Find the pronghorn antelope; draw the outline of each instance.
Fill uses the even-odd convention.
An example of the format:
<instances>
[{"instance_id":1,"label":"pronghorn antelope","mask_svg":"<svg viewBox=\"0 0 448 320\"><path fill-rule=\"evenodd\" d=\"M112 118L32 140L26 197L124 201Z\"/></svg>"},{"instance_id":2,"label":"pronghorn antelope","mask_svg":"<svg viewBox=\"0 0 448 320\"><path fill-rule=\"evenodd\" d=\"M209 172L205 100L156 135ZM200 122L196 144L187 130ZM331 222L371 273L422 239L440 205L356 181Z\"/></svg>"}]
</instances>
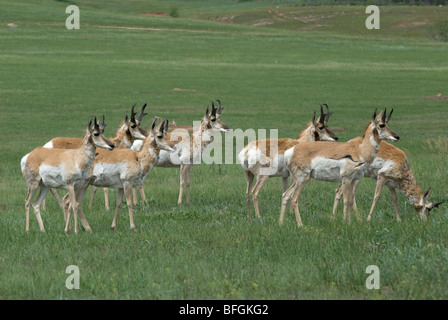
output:
<instances>
[{"instance_id":1,"label":"pronghorn antelope","mask_svg":"<svg viewBox=\"0 0 448 320\"><path fill-rule=\"evenodd\" d=\"M135 103L131 109L131 117L129 118L127 113L125 119L120 126L117 132L115 137L111 139L115 144L116 148L121 149L132 148L133 144L137 142L137 141L142 142L145 140L148 133L143 129L141 127L141 122L144 116L148 114L144 112L147 105L146 102L142 107L138 116L134 111ZM108 212L110 209L108 188L104 188L105 207ZM92 186L92 190L91 197L89 203L89 208L92 208L95 195L97 190L97 186Z\"/></svg>"},{"instance_id":2,"label":"pronghorn antelope","mask_svg":"<svg viewBox=\"0 0 448 320\"><path fill-rule=\"evenodd\" d=\"M383 186L386 185L389 189L392 196L397 221L400 222L401 218L399 212L396 190L398 188L408 199L411 204L422 219L426 219L429 215L431 210L437 207L445 201L432 203L427 200L432 191L430 187L424 194L422 189L415 179L407 160L405 152L394 146L384 141L381 141L379 150L376 157L373 162L368 165L364 176L372 178L377 180L374 198L367 220L370 221L375 208L376 204L380 197ZM340 185L336 192L333 209L333 215L335 215L339 201L342 195L342 188ZM348 141L349 143L360 144L363 137L358 137ZM356 200L354 196L353 209L357 211ZM355 191L360 181L359 180L355 182Z\"/></svg>"},{"instance_id":3,"label":"pronghorn antelope","mask_svg":"<svg viewBox=\"0 0 448 320\"><path fill-rule=\"evenodd\" d=\"M167 140L166 129L168 125L168 120L166 120L157 131L154 120L151 130L140 151L136 152L130 149L116 149L109 153L99 151L91 168L88 183L94 186L101 187L118 188L115 215L111 227L114 231L116 228L118 215L123 199L125 193L130 222L130 226L131 230L136 231L136 229L133 218L132 205L132 187L142 184L144 180L158 159L161 150L172 151L174 150L168 145ZM66 199L64 202L67 208L68 204Z\"/></svg>"},{"instance_id":4,"label":"pronghorn antelope","mask_svg":"<svg viewBox=\"0 0 448 320\"><path fill-rule=\"evenodd\" d=\"M180 130L187 130L188 132L192 132L194 128L193 126L189 125L176 125L173 120L172 123L169 124L168 129L168 135L170 135L170 131L182 129ZM132 150L136 151L140 151L141 148L144 141L145 140L135 140L131 148ZM142 202L146 202L146 196L143 188L143 184L142 184L138 186L141 199ZM137 196L136 189L137 188L133 187L133 203L136 204L137 202ZM161 118L157 116L154 117L154 118L149 121L154 121L158 122Z\"/></svg>"},{"instance_id":5,"label":"pronghorn antelope","mask_svg":"<svg viewBox=\"0 0 448 320\"><path fill-rule=\"evenodd\" d=\"M289 173L284 162L284 151L301 142L310 141L337 141L338 139L328 128L327 124L331 114L326 103L327 113L324 113L322 105L320 105L321 111L320 117L316 119L315 111L312 120L308 123L307 127L300 132L296 139L291 139L287 138L274 141L273 139L259 140L253 141L244 147L239 154L238 158L245 174L247 185L246 192L248 217L251 221L250 199L252 195L256 216L260 218L258 203L258 194L269 177L282 177L283 189L284 193L287 188ZM255 186L251 189L255 176L256 180ZM269 166L273 170L266 170ZM272 145L274 150L271 150Z\"/></svg>"},{"instance_id":6,"label":"pronghorn antelope","mask_svg":"<svg viewBox=\"0 0 448 320\"><path fill-rule=\"evenodd\" d=\"M291 186L283 193L281 206L280 225L283 224L286 206L291 199L293 204L297 223L299 227L303 225L301 219L298 207L298 198L305 185L310 178L323 181L336 182L342 182L343 193L344 197L344 221L348 213L348 221L350 224L354 192L354 181L361 179L365 173L366 165L373 161L379 149L381 140L386 139L396 141L400 138L388 126L393 109L388 116L385 110L379 113L375 110L372 120L368 124L364 131L362 142L358 145L346 142L304 142L287 150L284 156L286 165L291 174Z\"/></svg>"},{"instance_id":7,"label":"pronghorn antelope","mask_svg":"<svg viewBox=\"0 0 448 320\"><path fill-rule=\"evenodd\" d=\"M158 159L155 165L158 167L170 168L175 167L180 167L180 187L178 200L178 204L182 204L183 190L186 186L186 203L189 204L190 200L190 172L191 166L199 163L203 152L210 143L214 132L226 132L230 129L220 119L221 112L224 108L219 100L215 100L218 102L218 108L215 108L213 100L211 112L209 114L209 107L207 107L205 114L201 121L199 128L195 128L191 136L186 130L176 130L169 134L169 141L176 150L174 153L162 150Z\"/></svg>"},{"instance_id":8,"label":"pronghorn antelope","mask_svg":"<svg viewBox=\"0 0 448 320\"><path fill-rule=\"evenodd\" d=\"M98 147L110 150L114 149L114 145L104 137L95 117L95 121L92 128L92 119L90 119L86 132L83 139L83 143L78 149L51 149L40 147L35 149L21 159L21 170L28 186L28 193L25 201L26 217L26 231L29 232L29 208L33 197L38 188L40 188L39 194L33 204L33 208L41 231L45 231L40 212L40 205L50 188L64 189L68 190L68 195L74 211L81 219L82 224L85 230L91 232L91 229L82 211L82 202L84 194L82 191L87 185L88 181L89 171L94 161L96 149ZM65 232L69 232L69 220L66 216L66 223Z\"/></svg>"},{"instance_id":9,"label":"pronghorn antelope","mask_svg":"<svg viewBox=\"0 0 448 320\"><path fill-rule=\"evenodd\" d=\"M130 148L135 140L145 140L147 132L140 127L141 121L146 114L144 111L146 103L142 108L137 118L134 111L135 103L131 110L131 118L126 112L125 120L120 125L116 132L115 137L109 139L113 143L116 148ZM83 138L55 137L44 145L44 148L65 149L75 149L80 147L83 142ZM49 189L61 207L64 206L55 189ZM99 123L99 127L100 131L104 132L105 126L104 115ZM92 206L93 198L96 190L93 190L91 199L89 205L90 209ZM109 209L108 197L105 197L106 207L108 211ZM42 207L45 208L45 198L42 203ZM105 189L105 195L108 193Z\"/></svg>"}]
</instances>

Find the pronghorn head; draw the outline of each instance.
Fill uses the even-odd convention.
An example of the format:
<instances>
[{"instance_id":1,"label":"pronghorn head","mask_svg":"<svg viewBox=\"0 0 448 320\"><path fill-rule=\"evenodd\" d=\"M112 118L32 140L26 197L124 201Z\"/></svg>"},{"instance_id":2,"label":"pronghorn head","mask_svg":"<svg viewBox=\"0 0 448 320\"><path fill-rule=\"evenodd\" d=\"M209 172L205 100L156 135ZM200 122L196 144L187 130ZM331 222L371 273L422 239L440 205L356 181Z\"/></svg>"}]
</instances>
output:
<instances>
[{"instance_id":1,"label":"pronghorn head","mask_svg":"<svg viewBox=\"0 0 448 320\"><path fill-rule=\"evenodd\" d=\"M113 150L114 148L114 144L110 141L104 137L103 132L104 134L104 129L106 125L104 122L104 115L100 123L97 122L96 115L92 127L92 117L89 122L87 131L89 135L89 137L92 141L95 146L109 150Z\"/></svg>"},{"instance_id":2,"label":"pronghorn head","mask_svg":"<svg viewBox=\"0 0 448 320\"><path fill-rule=\"evenodd\" d=\"M163 121L160 125L159 128L156 128L156 119L155 119L152 124L151 128L150 139L155 142L160 150L173 151L175 150L169 145L167 136L168 126L168 120Z\"/></svg>"},{"instance_id":3,"label":"pronghorn head","mask_svg":"<svg viewBox=\"0 0 448 320\"><path fill-rule=\"evenodd\" d=\"M391 129L389 128L388 123L390 119L393 112L393 108L391 111L388 116L387 114L387 110L385 109L386 110L382 111L378 114L376 109L374 113L372 123L376 130L379 136L380 140L384 140L385 139L389 140L394 141L394 142L399 140L399 136Z\"/></svg>"},{"instance_id":4,"label":"pronghorn head","mask_svg":"<svg viewBox=\"0 0 448 320\"><path fill-rule=\"evenodd\" d=\"M214 102L212 101L211 100L212 109L210 113L209 112L209 107L207 106L206 112L204 117L204 121L207 125L207 129L211 129L215 131L223 132L227 132L229 131L229 127L220 120L220 116L223 109L225 108L221 106L221 104L220 100L216 100L218 103L218 108L215 108Z\"/></svg>"},{"instance_id":5,"label":"pronghorn head","mask_svg":"<svg viewBox=\"0 0 448 320\"><path fill-rule=\"evenodd\" d=\"M326 107L326 113L324 113L322 104L320 104L321 115L316 120L316 112L314 112L312 122L312 132L314 136L315 141L329 141L333 142L338 141L338 137L334 133L330 131L327 125L330 115L331 117L332 112L329 112L328 104L324 104Z\"/></svg>"},{"instance_id":6,"label":"pronghorn head","mask_svg":"<svg viewBox=\"0 0 448 320\"><path fill-rule=\"evenodd\" d=\"M437 208L441 204L445 201L441 201L434 203L429 202L428 199L433 189L429 188L423 196L421 200L413 205L415 210L419 213L420 218L424 220L429 217L431 209Z\"/></svg>"},{"instance_id":7,"label":"pronghorn head","mask_svg":"<svg viewBox=\"0 0 448 320\"><path fill-rule=\"evenodd\" d=\"M136 118L136 112L134 112L134 109L136 104L134 104L131 109L131 115L130 119L128 115L126 112L125 123L126 126L133 138L138 140L142 140L146 139L146 132L140 127L141 121L146 114L145 112L144 114L144 110L146 107L146 103L141 109L140 113Z\"/></svg>"}]
</instances>

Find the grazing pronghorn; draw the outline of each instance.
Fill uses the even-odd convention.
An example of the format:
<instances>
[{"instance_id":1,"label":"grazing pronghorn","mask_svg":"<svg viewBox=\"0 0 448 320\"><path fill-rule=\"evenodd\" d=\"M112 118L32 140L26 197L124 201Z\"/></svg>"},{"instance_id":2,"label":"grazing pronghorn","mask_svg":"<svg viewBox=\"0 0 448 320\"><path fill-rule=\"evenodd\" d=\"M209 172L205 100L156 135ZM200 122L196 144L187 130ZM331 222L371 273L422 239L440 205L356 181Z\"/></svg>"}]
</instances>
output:
<instances>
[{"instance_id":1,"label":"grazing pronghorn","mask_svg":"<svg viewBox=\"0 0 448 320\"><path fill-rule=\"evenodd\" d=\"M35 149L21 159L21 169L28 186L28 193L25 201L26 217L26 231L29 232L29 209L33 196L39 187L40 191L33 205L33 208L41 231L45 231L40 212L40 205L50 188L63 189L68 190L68 195L74 211L81 219L82 224L85 230L91 232L91 229L82 211L82 202L84 194L82 191L88 184L89 171L93 163L97 147L103 148L109 150L114 149L114 145L104 137L95 117L95 121L92 128L92 119L90 119L86 132L83 139L83 143L78 149L52 149L40 147ZM66 223L65 232L69 232L69 220L66 215Z\"/></svg>"},{"instance_id":2,"label":"grazing pronghorn","mask_svg":"<svg viewBox=\"0 0 448 320\"><path fill-rule=\"evenodd\" d=\"M134 151L130 149L116 149L109 153L99 151L91 168L88 183L94 186L100 187L117 188L117 193L116 208L114 218L111 227L114 231L116 228L118 215L123 199L125 193L130 222L130 226L131 230L136 231L136 229L133 218L132 205L132 187L142 184L144 180L151 170L158 158L161 150L174 151L167 143L166 129L168 126L168 120L166 120L157 131L154 121L150 132L139 152ZM68 205L65 199L66 208Z\"/></svg>"},{"instance_id":3,"label":"grazing pronghorn","mask_svg":"<svg viewBox=\"0 0 448 320\"><path fill-rule=\"evenodd\" d=\"M288 149L301 142L310 141L337 141L338 139L328 128L327 124L331 114L328 109L326 103L327 110L326 115L321 104L321 115L317 120L315 111L312 120L308 123L307 127L300 132L296 139L285 138L274 141L271 139L253 141L244 147L239 154L238 158L245 174L247 185L246 192L248 217L251 221L250 199L252 195L256 216L260 218L258 203L258 194L269 177L282 177L283 193L287 188L289 173L284 162L284 152ZM251 189L255 176L256 180L255 186ZM273 170L266 170L269 166ZM273 150L270 147L274 145Z\"/></svg>"},{"instance_id":4,"label":"grazing pronghorn","mask_svg":"<svg viewBox=\"0 0 448 320\"><path fill-rule=\"evenodd\" d=\"M220 119L221 112L224 108L219 100L215 100L219 103L216 109L212 100L212 109L209 114L209 107L207 107L206 112L198 128L194 128L192 135L188 134L187 130L176 130L169 134L169 140L172 145L176 147L176 151L174 153L162 150L156 164L157 167L171 168L174 167L180 167L180 187L178 200L178 204L182 203L183 190L186 186L186 203L189 204L190 200L190 172L191 166L200 163L202 153L211 142L211 139L214 132L226 132L230 129ZM177 136L175 139L173 133Z\"/></svg>"},{"instance_id":5,"label":"grazing pronghorn","mask_svg":"<svg viewBox=\"0 0 448 320\"><path fill-rule=\"evenodd\" d=\"M428 198L432 191L430 187L424 194L422 189L415 179L407 160L405 152L394 146L384 141L381 141L379 150L376 157L373 162L368 165L364 176L372 178L377 180L374 198L367 220L370 221L375 208L376 204L380 197L383 186L386 185L389 189L392 196L397 222L401 221L397 200L396 189L399 189L406 197L422 219L426 219L429 215L431 210L437 207L445 201L441 201L434 203L428 202ZM342 195L342 188L340 185L336 192L333 209L333 215L335 215L339 201ZM358 137L349 141L349 143L360 144L363 137ZM357 211L356 200L354 196L353 209ZM360 181L359 180L355 182L355 191Z\"/></svg>"},{"instance_id":6,"label":"grazing pronghorn","mask_svg":"<svg viewBox=\"0 0 448 320\"><path fill-rule=\"evenodd\" d=\"M362 136L363 138L362 142L358 145L346 142L304 142L299 145L287 150L284 156L286 165L291 174L291 185L283 194L281 207L280 224L283 224L286 206L291 199L293 204L297 223L299 227L303 225L301 219L298 207L298 198L305 185L310 178L323 181L336 182L342 182L343 193L344 197L344 221L348 213L348 222L351 223L351 215L354 193L354 181L361 179L365 173L366 165L373 161L379 149L381 140L386 139L396 141L400 138L387 126L393 110L387 115L385 110L377 115L376 109L371 120L368 124Z\"/></svg>"}]
</instances>

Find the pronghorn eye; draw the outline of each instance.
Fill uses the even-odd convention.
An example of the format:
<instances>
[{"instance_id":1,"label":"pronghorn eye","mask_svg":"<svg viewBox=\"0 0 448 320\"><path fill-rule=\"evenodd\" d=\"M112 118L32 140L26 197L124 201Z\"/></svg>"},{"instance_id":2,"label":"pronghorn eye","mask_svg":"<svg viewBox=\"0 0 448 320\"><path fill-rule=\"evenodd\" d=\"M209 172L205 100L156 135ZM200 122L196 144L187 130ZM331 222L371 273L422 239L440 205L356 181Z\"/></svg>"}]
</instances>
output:
<instances>
[{"instance_id":1,"label":"pronghorn eye","mask_svg":"<svg viewBox=\"0 0 448 320\"><path fill-rule=\"evenodd\" d=\"M380 128L384 128L385 126L385 124L380 124L379 126Z\"/></svg>"},{"instance_id":2,"label":"pronghorn eye","mask_svg":"<svg viewBox=\"0 0 448 320\"><path fill-rule=\"evenodd\" d=\"M133 129L137 126L134 124L130 126L132 127L131 128Z\"/></svg>"},{"instance_id":3,"label":"pronghorn eye","mask_svg":"<svg viewBox=\"0 0 448 320\"><path fill-rule=\"evenodd\" d=\"M325 128L323 126L318 128L319 130L323 130Z\"/></svg>"},{"instance_id":4,"label":"pronghorn eye","mask_svg":"<svg viewBox=\"0 0 448 320\"><path fill-rule=\"evenodd\" d=\"M214 122L216 121L216 118L212 118L211 121Z\"/></svg>"},{"instance_id":5,"label":"pronghorn eye","mask_svg":"<svg viewBox=\"0 0 448 320\"><path fill-rule=\"evenodd\" d=\"M99 133L95 132L94 135L95 136L99 136Z\"/></svg>"},{"instance_id":6,"label":"pronghorn eye","mask_svg":"<svg viewBox=\"0 0 448 320\"><path fill-rule=\"evenodd\" d=\"M157 137L158 139L162 139L163 137L163 135L158 135Z\"/></svg>"}]
</instances>

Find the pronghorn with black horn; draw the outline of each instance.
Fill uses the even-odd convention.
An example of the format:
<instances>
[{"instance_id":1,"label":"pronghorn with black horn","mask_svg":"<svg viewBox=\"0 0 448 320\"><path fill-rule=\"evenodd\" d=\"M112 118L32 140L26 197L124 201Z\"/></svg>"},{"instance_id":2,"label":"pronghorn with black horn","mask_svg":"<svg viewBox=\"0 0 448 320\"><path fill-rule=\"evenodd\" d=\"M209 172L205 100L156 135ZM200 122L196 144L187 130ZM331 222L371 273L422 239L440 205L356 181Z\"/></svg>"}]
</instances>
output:
<instances>
[{"instance_id":1,"label":"pronghorn with black horn","mask_svg":"<svg viewBox=\"0 0 448 320\"><path fill-rule=\"evenodd\" d=\"M161 124L159 130L155 126L155 120L152 125L151 130L140 151L136 152L130 149L116 149L109 153L99 151L91 168L88 183L94 186L101 187L115 188L118 189L115 213L111 228L116 229L118 215L123 199L123 195L126 195L127 206L129 214L131 230L136 231L133 217L132 206L132 187L142 184L145 178L150 172L157 160L161 150L172 151L174 150L168 145L166 131L168 124L168 119ZM67 208L66 198L64 202Z\"/></svg>"},{"instance_id":2,"label":"pronghorn with black horn","mask_svg":"<svg viewBox=\"0 0 448 320\"><path fill-rule=\"evenodd\" d=\"M211 142L212 135L216 132L228 132L229 128L221 121L220 117L223 109L219 100L215 100L218 102L218 108L215 108L214 101L211 102L212 108L210 113L208 106L205 113L200 123L200 127L195 127L191 136L187 130L176 130L168 134L171 145L177 150L174 153L162 150L156 164L157 167L171 168L174 167L180 167L180 187L178 200L178 204L182 204L183 193L184 187L186 190L186 203L189 204L190 200L190 170L192 166L200 163L203 152Z\"/></svg>"},{"instance_id":3,"label":"pronghorn with black horn","mask_svg":"<svg viewBox=\"0 0 448 320\"><path fill-rule=\"evenodd\" d=\"M135 103L131 110L131 118L126 112L125 120L120 125L116 132L115 137L109 139L113 143L116 148L130 148L135 140L144 140L146 137L146 131L141 128L140 125L141 120L145 114L144 111L146 103L142 108L138 117L135 118L136 113L134 111ZM51 140L44 145L43 148L66 149L77 149L83 144L83 138L57 137ZM55 189L49 189L61 207L64 206ZM98 124L100 130L105 131L104 115ZM105 198L107 211L109 210L108 197ZM96 190L94 190L89 206L91 209L94 194ZM42 203L42 206L45 210L45 198Z\"/></svg>"},{"instance_id":4,"label":"pronghorn with black horn","mask_svg":"<svg viewBox=\"0 0 448 320\"><path fill-rule=\"evenodd\" d=\"M26 231L29 232L29 212L31 201L38 188L40 188L39 194L33 204L33 208L41 231L45 231L40 212L40 205L50 188L63 189L68 190L68 196L72 204L75 215L79 215L83 226L85 230L91 232L91 229L82 211L82 202L84 195L83 191L86 187L88 183L89 171L94 161L97 147L109 150L115 149L112 142L103 137L103 133L98 124L95 117L93 127L91 118L84 136L82 145L76 149L52 149L40 147L25 155L21 160L21 170L28 186L28 193L25 201L26 219ZM66 215L66 221L65 232L69 232L69 220Z\"/></svg>"},{"instance_id":5,"label":"pronghorn with black horn","mask_svg":"<svg viewBox=\"0 0 448 320\"><path fill-rule=\"evenodd\" d=\"M286 151L284 156L286 165L291 174L291 186L283 193L281 206L280 225L283 224L287 202L291 200L293 204L297 223L299 227L303 225L301 219L298 207L298 199L302 190L311 177L321 181L338 182L342 182L343 193L344 197L344 220L346 220L348 210L348 222L351 223L351 215L354 193L354 182L362 178L366 170L367 165L373 162L379 150L381 140L386 139L393 141L399 141L399 136L390 129L388 125L393 109L388 116L386 110L382 111L377 115L376 109L372 119L364 130L362 142L358 145L346 142L304 142Z\"/></svg>"},{"instance_id":6,"label":"pronghorn with black horn","mask_svg":"<svg viewBox=\"0 0 448 320\"><path fill-rule=\"evenodd\" d=\"M113 140L117 149L127 149L131 148L137 141L142 142L146 139L148 133L143 129L141 127L141 123L144 116L148 114L144 112L147 105L146 102L142 107L138 116L134 110L136 104L133 105L131 109L131 115L130 120L127 113L124 123L121 124L118 130L115 138L112 138L112 142ZM108 212L110 209L108 188L104 188L105 207ZM93 186L91 196L89 203L89 208L92 208L95 195L97 190L97 186ZM124 131L125 134L123 138L119 137L122 136Z\"/></svg>"},{"instance_id":7,"label":"pronghorn with black horn","mask_svg":"<svg viewBox=\"0 0 448 320\"><path fill-rule=\"evenodd\" d=\"M379 150L377 155L373 162L368 166L364 176L376 179L377 182L373 202L367 220L370 221L376 205L381 195L382 188L385 184L389 188L392 198L396 214L397 222L401 221L398 204L396 189L401 191L409 201L419 215L421 219L425 219L429 216L432 209L437 207L445 201L432 203L427 200L432 191L431 187L424 193L422 189L416 180L410 168L405 152L385 141L381 141ZM339 201L342 195L342 188L340 185L336 192L333 209L333 215L335 215ZM349 141L349 143L360 144L363 137L358 137ZM354 198L353 208L357 211L356 199ZM355 187L356 188L359 181L357 181Z\"/></svg>"},{"instance_id":8,"label":"pronghorn with black horn","mask_svg":"<svg viewBox=\"0 0 448 320\"><path fill-rule=\"evenodd\" d=\"M328 105L325 104L327 113L324 113L322 104L320 107L321 115L316 120L316 113L315 111L312 120L299 134L296 139L285 138L276 140L270 139L252 141L241 150L238 157L240 163L244 171L247 184L246 193L248 216L249 220L251 220L250 198L252 198L256 215L259 219L260 217L258 202L258 194L269 177L282 177L283 191L284 193L288 186L288 182L289 172L286 167L284 161L284 152L295 145L307 141L336 141L339 139L329 129L327 125L331 112L329 112ZM256 182L252 190L252 184L256 176ZM273 170L268 170L269 166Z\"/></svg>"}]
</instances>

